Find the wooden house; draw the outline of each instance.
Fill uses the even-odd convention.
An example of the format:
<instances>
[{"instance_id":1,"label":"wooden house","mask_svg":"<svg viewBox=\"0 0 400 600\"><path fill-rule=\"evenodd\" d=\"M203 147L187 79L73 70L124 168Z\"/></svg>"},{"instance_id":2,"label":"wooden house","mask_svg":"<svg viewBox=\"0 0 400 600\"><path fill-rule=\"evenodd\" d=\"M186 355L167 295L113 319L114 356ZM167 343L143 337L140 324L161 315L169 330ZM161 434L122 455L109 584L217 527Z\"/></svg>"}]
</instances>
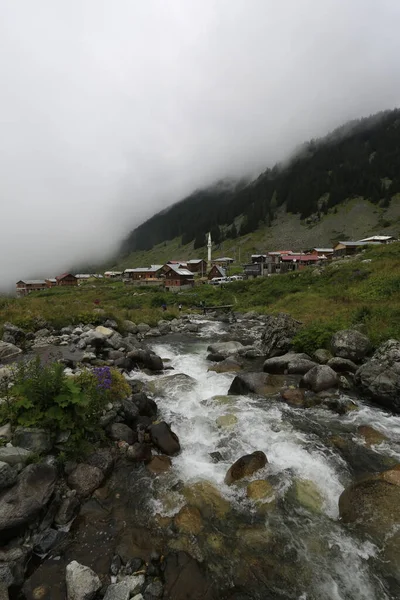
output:
<instances>
[{"instance_id":1,"label":"wooden house","mask_svg":"<svg viewBox=\"0 0 400 600\"><path fill-rule=\"evenodd\" d=\"M229 267L234 261L234 259L230 257L222 257L214 259L211 261L213 265L217 265L222 267L225 268Z\"/></svg>"},{"instance_id":2,"label":"wooden house","mask_svg":"<svg viewBox=\"0 0 400 600\"><path fill-rule=\"evenodd\" d=\"M359 252L364 248L373 245L380 245L380 242L366 241L340 241L335 245L334 250L334 256L339 257L353 255Z\"/></svg>"},{"instance_id":3,"label":"wooden house","mask_svg":"<svg viewBox=\"0 0 400 600\"><path fill-rule=\"evenodd\" d=\"M203 276L207 273L207 262L203 259L192 259L186 262L186 268L193 273L197 273Z\"/></svg>"},{"instance_id":4,"label":"wooden house","mask_svg":"<svg viewBox=\"0 0 400 600\"><path fill-rule=\"evenodd\" d=\"M211 279L222 277L226 277L226 273L224 269L221 267L217 265L213 265L207 276L209 280L213 280Z\"/></svg>"},{"instance_id":5,"label":"wooden house","mask_svg":"<svg viewBox=\"0 0 400 600\"><path fill-rule=\"evenodd\" d=\"M120 271L107 271L104 273L104 277L108 279L119 279L121 278L123 273Z\"/></svg>"},{"instance_id":6,"label":"wooden house","mask_svg":"<svg viewBox=\"0 0 400 600\"><path fill-rule=\"evenodd\" d=\"M171 265L165 265L166 268L164 272L165 276L165 288L172 291L176 291L180 289L185 289L190 288L194 286L194 282L193 275L188 269L183 268L179 266Z\"/></svg>"},{"instance_id":7,"label":"wooden house","mask_svg":"<svg viewBox=\"0 0 400 600\"><path fill-rule=\"evenodd\" d=\"M328 259L322 258L315 254L290 254L281 256L280 272L285 272L297 270L301 270L308 266L322 264L320 263Z\"/></svg>"},{"instance_id":8,"label":"wooden house","mask_svg":"<svg viewBox=\"0 0 400 600\"><path fill-rule=\"evenodd\" d=\"M124 277L135 282L141 282L145 283L149 281L159 280L162 272L163 265L153 265L150 267L141 267L124 270Z\"/></svg>"},{"instance_id":9,"label":"wooden house","mask_svg":"<svg viewBox=\"0 0 400 600\"><path fill-rule=\"evenodd\" d=\"M48 278L45 280L47 288L55 287L57 285L57 281L56 278Z\"/></svg>"},{"instance_id":10,"label":"wooden house","mask_svg":"<svg viewBox=\"0 0 400 600\"><path fill-rule=\"evenodd\" d=\"M57 285L58 286L77 286L78 284L78 280L73 274L69 273L64 273L56 277Z\"/></svg>"},{"instance_id":11,"label":"wooden house","mask_svg":"<svg viewBox=\"0 0 400 600\"><path fill-rule=\"evenodd\" d=\"M41 291L47 289L46 280L21 280L16 283L16 291L18 296L24 296L32 292Z\"/></svg>"}]
</instances>

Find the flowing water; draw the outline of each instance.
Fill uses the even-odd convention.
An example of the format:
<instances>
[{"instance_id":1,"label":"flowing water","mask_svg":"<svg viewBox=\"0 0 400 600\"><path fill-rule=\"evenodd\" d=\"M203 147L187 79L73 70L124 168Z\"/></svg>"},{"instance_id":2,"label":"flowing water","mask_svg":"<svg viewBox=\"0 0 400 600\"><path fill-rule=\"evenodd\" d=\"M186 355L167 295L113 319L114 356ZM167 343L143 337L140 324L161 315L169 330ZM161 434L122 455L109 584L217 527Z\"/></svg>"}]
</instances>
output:
<instances>
[{"instance_id":1,"label":"flowing water","mask_svg":"<svg viewBox=\"0 0 400 600\"><path fill-rule=\"evenodd\" d=\"M187 500L195 483L208 481L215 487L200 490L201 527L195 533L171 534L170 549L184 549L207 564L220 587L245 590L251 598L313 600L393 600L400 597L397 578L382 556L381 548L338 520L338 499L345 486L350 483L360 455L360 470L376 470L383 469L390 457L400 463L400 419L361 401L359 409L342 416L321 408L307 409L293 408L278 400L244 396L226 396L234 374L219 374L208 371L207 345L224 331L219 323L203 323L202 337L194 340L171 339L153 344L151 348L173 367L168 376L151 376L141 373L131 373L132 377L144 381L154 392L161 418L169 422L180 439L182 451L173 461L172 471L156 480L149 497L150 511L167 527ZM266 479L272 483L274 493L263 503L248 500L245 483L231 486L223 484L228 467L241 456L261 449L269 457L266 467L252 476L249 480ZM355 432L358 425L372 425L388 437L388 441L371 450L366 448ZM350 465L329 441L334 435L348 436L352 446L355 465ZM305 501L290 492L297 481L309 481ZM227 414L236 416L236 423L228 427L217 427L216 418ZM209 454L219 452L219 462L215 462ZM217 511L206 512L210 504ZM229 505L229 514L225 509L224 499ZM193 378L178 377L179 373Z\"/></svg>"}]
</instances>

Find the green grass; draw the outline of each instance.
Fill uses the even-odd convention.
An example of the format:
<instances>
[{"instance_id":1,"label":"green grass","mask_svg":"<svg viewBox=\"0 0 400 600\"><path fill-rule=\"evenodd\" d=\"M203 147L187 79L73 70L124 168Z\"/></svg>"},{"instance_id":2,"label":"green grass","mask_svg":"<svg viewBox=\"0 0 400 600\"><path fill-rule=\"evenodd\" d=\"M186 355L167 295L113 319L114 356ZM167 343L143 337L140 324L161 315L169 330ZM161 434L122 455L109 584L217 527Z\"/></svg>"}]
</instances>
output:
<instances>
[{"instance_id":1,"label":"green grass","mask_svg":"<svg viewBox=\"0 0 400 600\"><path fill-rule=\"evenodd\" d=\"M325 343L324 333L361 323L375 346L389 337L400 338L400 242L384 246L370 248L358 259L335 262L317 276L313 267L300 272L232 283L221 287L199 284L192 290L183 291L177 295L159 289L139 288L117 282L103 281L89 282L77 288L52 289L22 298L0 298L0 327L7 320L29 330L37 329L43 319L56 328L70 324L103 322L107 317L121 322L125 319L148 323L154 327L160 318L172 319L179 315L177 307L180 302L186 311L196 310L202 301L207 305L218 305L233 304L236 311L241 312L255 310L261 313L287 312L304 323L312 339ZM100 300L101 315L96 310L95 299ZM169 306L165 314L160 310L164 301ZM310 350L310 338L303 344ZM363 262L367 258L372 262Z\"/></svg>"}]
</instances>

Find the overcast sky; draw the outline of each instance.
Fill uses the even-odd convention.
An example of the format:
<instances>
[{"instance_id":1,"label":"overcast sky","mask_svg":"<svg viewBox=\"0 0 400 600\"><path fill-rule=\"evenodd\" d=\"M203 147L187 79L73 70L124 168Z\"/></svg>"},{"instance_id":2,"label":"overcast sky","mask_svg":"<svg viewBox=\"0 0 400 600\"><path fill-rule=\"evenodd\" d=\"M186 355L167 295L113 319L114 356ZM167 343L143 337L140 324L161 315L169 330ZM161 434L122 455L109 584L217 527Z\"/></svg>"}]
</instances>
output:
<instances>
[{"instance_id":1,"label":"overcast sky","mask_svg":"<svg viewBox=\"0 0 400 600\"><path fill-rule=\"evenodd\" d=\"M400 105L400 0L0 0L0 286L32 275L54 275L78 261L103 256L143 219L194 190L221 177L255 173L287 155L300 142L325 133L346 120Z\"/></svg>"}]
</instances>

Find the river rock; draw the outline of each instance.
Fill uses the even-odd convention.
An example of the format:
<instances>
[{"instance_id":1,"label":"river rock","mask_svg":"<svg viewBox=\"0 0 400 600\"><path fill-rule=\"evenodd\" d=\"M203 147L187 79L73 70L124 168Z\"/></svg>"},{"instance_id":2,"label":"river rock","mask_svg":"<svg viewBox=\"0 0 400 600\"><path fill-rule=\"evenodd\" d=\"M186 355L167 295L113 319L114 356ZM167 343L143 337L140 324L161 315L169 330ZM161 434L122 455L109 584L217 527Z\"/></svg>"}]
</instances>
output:
<instances>
[{"instance_id":1,"label":"river rock","mask_svg":"<svg viewBox=\"0 0 400 600\"><path fill-rule=\"evenodd\" d=\"M248 498L255 501L262 500L268 498L272 498L275 494L273 486L266 480L253 480L247 487L246 493Z\"/></svg>"},{"instance_id":2,"label":"river rock","mask_svg":"<svg viewBox=\"0 0 400 600\"><path fill-rule=\"evenodd\" d=\"M102 586L100 579L93 570L88 567L81 564L76 561L73 561L66 566L66 574L67 600L92 600L96 595Z\"/></svg>"},{"instance_id":3,"label":"river rock","mask_svg":"<svg viewBox=\"0 0 400 600\"><path fill-rule=\"evenodd\" d=\"M155 455L152 459L146 466L148 470L154 474L158 475L165 472L169 470L172 465L172 462L169 456L161 455Z\"/></svg>"},{"instance_id":4,"label":"river rock","mask_svg":"<svg viewBox=\"0 0 400 600\"><path fill-rule=\"evenodd\" d=\"M15 345L11 343L0 341L0 361L2 361L13 358L22 353L22 350Z\"/></svg>"},{"instance_id":5,"label":"river rock","mask_svg":"<svg viewBox=\"0 0 400 600\"><path fill-rule=\"evenodd\" d=\"M62 500L60 505L54 518L54 523L59 526L64 526L71 522L77 513L80 505L78 498L74 489L74 493L70 493L67 497Z\"/></svg>"},{"instance_id":6,"label":"river rock","mask_svg":"<svg viewBox=\"0 0 400 600\"><path fill-rule=\"evenodd\" d=\"M199 509L200 512L204 519L207 519L215 517L220 518L224 518L230 509L230 503L224 498L216 487L206 480L203 480L187 486L183 489L182 493L189 505L194 506Z\"/></svg>"},{"instance_id":7,"label":"river rock","mask_svg":"<svg viewBox=\"0 0 400 600\"><path fill-rule=\"evenodd\" d=\"M295 388L286 388L281 391L281 395L282 399L286 401L290 405L296 407L309 407L313 406L320 401L315 398L307 398L303 389Z\"/></svg>"},{"instance_id":8,"label":"river rock","mask_svg":"<svg viewBox=\"0 0 400 600\"><path fill-rule=\"evenodd\" d=\"M33 453L30 451L23 448L9 446L5 447L0 447L0 461L5 462L12 466L20 464L26 464L28 460L32 457Z\"/></svg>"},{"instance_id":9,"label":"river rock","mask_svg":"<svg viewBox=\"0 0 400 600\"><path fill-rule=\"evenodd\" d=\"M147 397L143 392L139 392L132 395L131 399L136 406L137 406L138 410L140 416L146 416L150 418L155 418L157 414L158 407L155 401Z\"/></svg>"},{"instance_id":10,"label":"river rock","mask_svg":"<svg viewBox=\"0 0 400 600\"><path fill-rule=\"evenodd\" d=\"M226 414L220 416L216 419L216 423L219 428L230 428L236 425L238 421L238 418L233 414Z\"/></svg>"},{"instance_id":11,"label":"river rock","mask_svg":"<svg viewBox=\"0 0 400 600\"><path fill-rule=\"evenodd\" d=\"M6 488L10 487L16 482L17 478L17 471L11 467L8 463L0 462L0 491Z\"/></svg>"},{"instance_id":12,"label":"river rock","mask_svg":"<svg viewBox=\"0 0 400 600\"><path fill-rule=\"evenodd\" d=\"M400 520L400 485L394 481L385 480L385 475L382 473L351 485L344 490L339 499L339 513L344 523L356 523L365 531L378 540L383 541L385 537L393 534L393 529L397 527Z\"/></svg>"},{"instance_id":13,"label":"river rock","mask_svg":"<svg viewBox=\"0 0 400 600\"><path fill-rule=\"evenodd\" d=\"M68 477L68 483L71 488L76 490L78 496L83 497L89 496L91 494L101 485L104 479L104 473L97 467L84 463L80 463L70 474Z\"/></svg>"},{"instance_id":14,"label":"river rock","mask_svg":"<svg viewBox=\"0 0 400 600\"><path fill-rule=\"evenodd\" d=\"M264 320L265 324L265 329L262 337L263 345L263 351L266 357L269 358L285 354L292 348L292 341L298 331L301 327L302 323L294 319L289 315L285 313L280 313L276 315L267 315Z\"/></svg>"},{"instance_id":15,"label":"river rock","mask_svg":"<svg viewBox=\"0 0 400 600\"><path fill-rule=\"evenodd\" d=\"M357 432L364 440L367 446L370 447L370 446L380 444L388 440L387 436L368 425L366 425L357 427Z\"/></svg>"},{"instance_id":16,"label":"river rock","mask_svg":"<svg viewBox=\"0 0 400 600\"><path fill-rule=\"evenodd\" d=\"M159 396L165 396L172 388L177 393L185 393L191 391L197 384L196 380L192 377L184 373L177 373L171 375L163 376L147 383L146 388L150 393Z\"/></svg>"},{"instance_id":17,"label":"river rock","mask_svg":"<svg viewBox=\"0 0 400 600\"><path fill-rule=\"evenodd\" d=\"M193 558L184 552L180 552L167 555L165 561L164 577L165 579L164 594L163 596L164 600L215 600L216 596L214 592L211 580L200 564Z\"/></svg>"},{"instance_id":18,"label":"river rock","mask_svg":"<svg viewBox=\"0 0 400 600\"><path fill-rule=\"evenodd\" d=\"M112 584L108 587L105 595L104 600L130 600L130 592L128 587L124 581L123 581L119 583Z\"/></svg>"},{"instance_id":19,"label":"river rock","mask_svg":"<svg viewBox=\"0 0 400 600\"><path fill-rule=\"evenodd\" d=\"M317 393L338 386L339 382L339 378L335 371L326 365L318 365L314 367L303 376L301 383L304 387L310 388L313 392Z\"/></svg>"},{"instance_id":20,"label":"river rock","mask_svg":"<svg viewBox=\"0 0 400 600\"><path fill-rule=\"evenodd\" d=\"M313 357L316 362L320 364L327 364L328 362L332 357L332 355L330 351L326 349L320 348L322 349L318 349L314 352Z\"/></svg>"},{"instance_id":21,"label":"river rock","mask_svg":"<svg viewBox=\"0 0 400 600\"><path fill-rule=\"evenodd\" d=\"M13 446L18 446L39 454L44 454L50 452L53 446L50 431L39 428L17 427L15 430L12 439Z\"/></svg>"},{"instance_id":22,"label":"river rock","mask_svg":"<svg viewBox=\"0 0 400 600\"><path fill-rule=\"evenodd\" d=\"M180 445L179 440L177 436L171 429L168 424L164 422L160 422L151 426L149 431L153 444L163 453L169 456L174 456L180 452Z\"/></svg>"},{"instance_id":23,"label":"river rock","mask_svg":"<svg viewBox=\"0 0 400 600\"><path fill-rule=\"evenodd\" d=\"M245 455L238 459L229 469L224 480L227 485L231 485L235 482L251 475L255 472L263 468L268 463L265 453L261 451L256 451L251 454Z\"/></svg>"},{"instance_id":24,"label":"river rock","mask_svg":"<svg viewBox=\"0 0 400 600\"><path fill-rule=\"evenodd\" d=\"M130 427L123 423L113 423L110 427L108 433L109 437L114 441L124 441L131 445L137 440L137 436Z\"/></svg>"},{"instance_id":25,"label":"river rock","mask_svg":"<svg viewBox=\"0 0 400 600\"><path fill-rule=\"evenodd\" d=\"M323 499L319 490L315 483L311 480L299 479L295 478L288 492L288 498L298 503L305 508L313 512L321 512L323 504Z\"/></svg>"},{"instance_id":26,"label":"river rock","mask_svg":"<svg viewBox=\"0 0 400 600\"><path fill-rule=\"evenodd\" d=\"M134 462L138 462L149 463L152 459L152 453L150 444L136 442L133 445L129 446L126 452L126 458Z\"/></svg>"},{"instance_id":27,"label":"river rock","mask_svg":"<svg viewBox=\"0 0 400 600\"><path fill-rule=\"evenodd\" d=\"M291 373L298 373L303 374L312 368L316 363L312 361L308 355L303 353L298 353L290 352L283 355L270 358L265 361L263 367L263 371L269 373L284 373L287 371Z\"/></svg>"},{"instance_id":28,"label":"river rock","mask_svg":"<svg viewBox=\"0 0 400 600\"><path fill-rule=\"evenodd\" d=\"M255 394L263 396L269 396L278 392L282 384L282 381L279 375L272 375L265 373L261 373L257 372L253 373L247 372L242 372L236 375L228 391L228 395L240 395Z\"/></svg>"},{"instance_id":29,"label":"river rock","mask_svg":"<svg viewBox=\"0 0 400 600\"><path fill-rule=\"evenodd\" d=\"M365 445L353 441L352 436L340 436L336 435L329 438L329 442L337 449L347 464L354 477L358 478L370 476L373 473L381 472L394 466L397 464L395 459L389 456L386 456Z\"/></svg>"},{"instance_id":30,"label":"river rock","mask_svg":"<svg viewBox=\"0 0 400 600\"><path fill-rule=\"evenodd\" d=\"M127 398L122 401L122 409L124 418L128 425L132 427L136 426L137 419L139 416L139 411L138 407L132 399L133 398Z\"/></svg>"},{"instance_id":31,"label":"river rock","mask_svg":"<svg viewBox=\"0 0 400 600\"><path fill-rule=\"evenodd\" d=\"M1 426L0 427L0 439L3 443L11 441L12 435L12 430L11 423L7 423Z\"/></svg>"},{"instance_id":32,"label":"river rock","mask_svg":"<svg viewBox=\"0 0 400 600\"><path fill-rule=\"evenodd\" d=\"M137 325L133 322L129 320L125 320L124 322L123 320L123 326L124 330L128 333L134 334L138 333L138 329Z\"/></svg>"},{"instance_id":33,"label":"river rock","mask_svg":"<svg viewBox=\"0 0 400 600\"><path fill-rule=\"evenodd\" d=\"M203 527L202 519L200 511L197 507L185 505L174 518L174 523L179 532L184 533L191 535L195 535L199 534Z\"/></svg>"},{"instance_id":34,"label":"river rock","mask_svg":"<svg viewBox=\"0 0 400 600\"><path fill-rule=\"evenodd\" d=\"M363 359L371 348L371 344L369 338L356 330L342 330L334 334L331 340L331 349L334 356L348 359L352 361L359 362Z\"/></svg>"},{"instance_id":35,"label":"river rock","mask_svg":"<svg viewBox=\"0 0 400 600\"><path fill-rule=\"evenodd\" d=\"M15 485L7 490L3 491L0 495L0 538L5 541L15 535L27 525L35 519L48 502L53 492L58 473L54 467L44 463L30 464L21 472Z\"/></svg>"},{"instance_id":36,"label":"river rock","mask_svg":"<svg viewBox=\"0 0 400 600\"><path fill-rule=\"evenodd\" d=\"M12 337L14 341L12 343L18 346L19 345L24 343L26 338L26 333L20 328L6 321L3 325L3 331L8 334ZM6 341L8 340L3 340Z\"/></svg>"},{"instance_id":37,"label":"river rock","mask_svg":"<svg viewBox=\"0 0 400 600\"><path fill-rule=\"evenodd\" d=\"M239 349L243 348L243 344L237 341L229 341L225 342L219 342L209 345L207 349L211 354L217 354L224 357L225 360L227 357L237 353Z\"/></svg>"},{"instance_id":38,"label":"river rock","mask_svg":"<svg viewBox=\"0 0 400 600\"><path fill-rule=\"evenodd\" d=\"M242 369L242 365L239 361L232 357L229 357L225 359L210 367L209 367L208 371L213 371L217 373L221 373L234 372L240 371Z\"/></svg>"},{"instance_id":39,"label":"river rock","mask_svg":"<svg viewBox=\"0 0 400 600\"><path fill-rule=\"evenodd\" d=\"M127 354L128 358L132 359L135 365L143 367L148 369L152 371L162 371L164 367L162 359L157 355L146 350L142 349L134 349Z\"/></svg>"},{"instance_id":40,"label":"river rock","mask_svg":"<svg viewBox=\"0 0 400 600\"><path fill-rule=\"evenodd\" d=\"M334 357L328 361L327 365L333 369L334 371L339 372L355 373L358 368L356 364L351 360L339 357Z\"/></svg>"},{"instance_id":41,"label":"river rock","mask_svg":"<svg viewBox=\"0 0 400 600\"><path fill-rule=\"evenodd\" d=\"M372 358L359 368L355 375L355 383L360 387L361 391L371 398L378 404L395 412L400 414L400 341L391 339L382 344L374 354Z\"/></svg>"},{"instance_id":42,"label":"river rock","mask_svg":"<svg viewBox=\"0 0 400 600\"><path fill-rule=\"evenodd\" d=\"M147 585L144 591L144 599L147 600L157 600L163 596L163 585L162 583L158 578Z\"/></svg>"}]
</instances>

